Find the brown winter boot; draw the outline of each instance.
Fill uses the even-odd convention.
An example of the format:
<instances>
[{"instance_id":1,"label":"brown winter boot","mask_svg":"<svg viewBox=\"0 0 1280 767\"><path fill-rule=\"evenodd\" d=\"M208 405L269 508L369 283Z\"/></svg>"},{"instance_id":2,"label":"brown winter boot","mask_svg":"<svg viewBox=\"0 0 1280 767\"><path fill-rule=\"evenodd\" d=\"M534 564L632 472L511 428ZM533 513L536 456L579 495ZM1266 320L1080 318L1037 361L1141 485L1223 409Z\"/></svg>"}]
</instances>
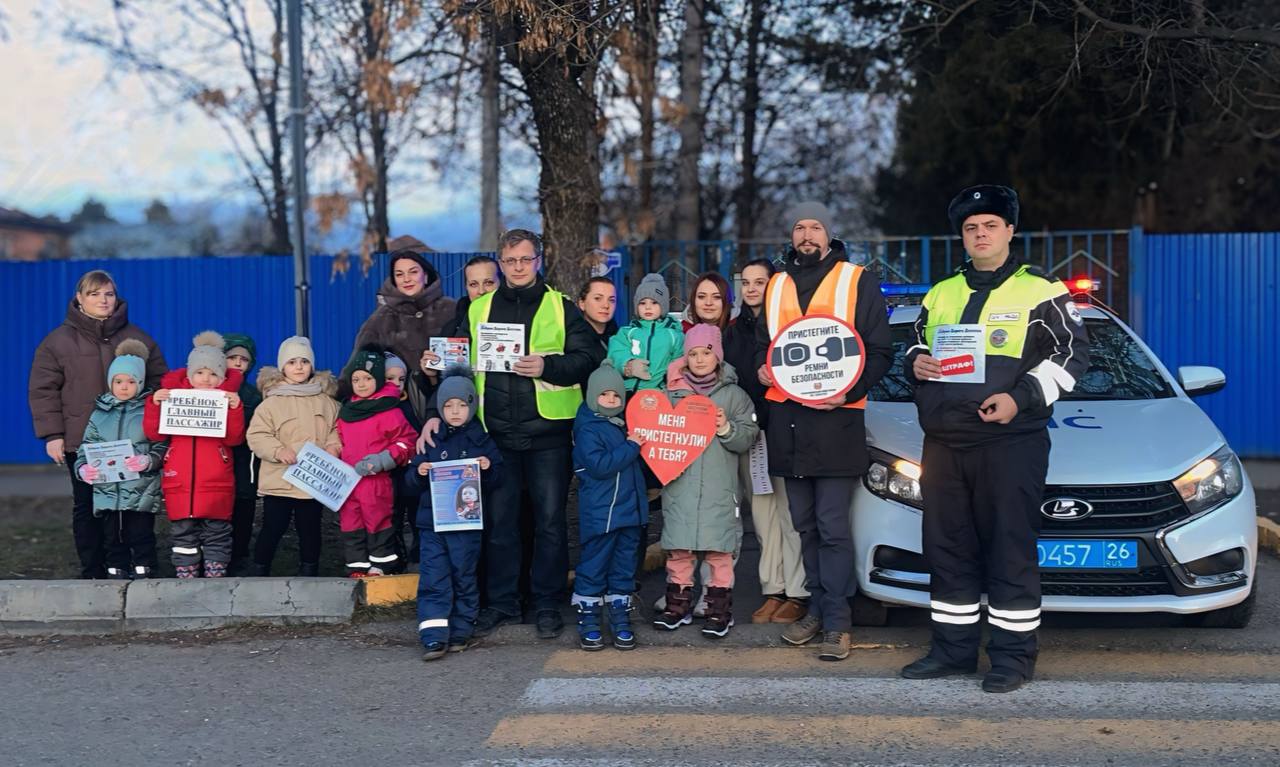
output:
<instances>
[{"instance_id":1,"label":"brown winter boot","mask_svg":"<svg viewBox=\"0 0 1280 767\"><path fill-rule=\"evenodd\" d=\"M667 583L666 604L665 608L653 621L655 628L666 630L677 630L680 626L690 623L692 619L691 612L693 595L692 586L683 586L679 584Z\"/></svg>"},{"instance_id":2,"label":"brown winter boot","mask_svg":"<svg viewBox=\"0 0 1280 767\"><path fill-rule=\"evenodd\" d=\"M710 638L721 638L727 635L734 622L732 616L732 588L710 587L706 591L707 606L705 622L701 634Z\"/></svg>"}]
</instances>

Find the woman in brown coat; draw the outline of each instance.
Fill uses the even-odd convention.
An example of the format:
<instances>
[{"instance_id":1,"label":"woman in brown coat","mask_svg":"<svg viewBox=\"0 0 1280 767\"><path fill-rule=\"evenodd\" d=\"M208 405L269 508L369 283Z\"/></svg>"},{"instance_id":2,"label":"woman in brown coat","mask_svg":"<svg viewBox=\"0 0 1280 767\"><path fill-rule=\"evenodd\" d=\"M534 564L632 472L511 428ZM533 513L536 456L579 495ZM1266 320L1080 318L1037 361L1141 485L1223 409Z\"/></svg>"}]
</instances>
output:
<instances>
[{"instance_id":1,"label":"woman in brown coat","mask_svg":"<svg viewBox=\"0 0 1280 767\"><path fill-rule=\"evenodd\" d=\"M127 302L117 296L114 279L105 271L93 270L80 277L62 324L45 337L36 350L29 379L29 401L36 437L45 441L47 455L57 464L72 467L96 398L107 390L106 374L120 341L136 338L147 346L146 388L154 389L168 368L156 343L146 332L129 322ZM73 488L73 534L82 569L81 578L105 578L105 532L101 518L95 518L92 511L92 487L70 471Z\"/></svg>"}]
</instances>

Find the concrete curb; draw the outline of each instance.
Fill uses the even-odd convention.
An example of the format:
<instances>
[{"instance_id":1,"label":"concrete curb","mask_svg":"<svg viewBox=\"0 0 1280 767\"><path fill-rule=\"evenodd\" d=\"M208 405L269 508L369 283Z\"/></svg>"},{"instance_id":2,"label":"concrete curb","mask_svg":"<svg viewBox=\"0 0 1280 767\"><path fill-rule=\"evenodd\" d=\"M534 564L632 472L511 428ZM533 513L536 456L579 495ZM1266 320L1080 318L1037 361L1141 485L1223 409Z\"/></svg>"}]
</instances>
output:
<instances>
[{"instance_id":1,"label":"concrete curb","mask_svg":"<svg viewBox=\"0 0 1280 767\"><path fill-rule=\"evenodd\" d=\"M157 579L131 581L0 581L0 635L108 634L124 631L176 631L203 630L245 623L258 623L278 625L351 623L356 606L357 581L343 578L224 578L187 580Z\"/></svg>"},{"instance_id":2,"label":"concrete curb","mask_svg":"<svg viewBox=\"0 0 1280 767\"><path fill-rule=\"evenodd\" d=\"M1257 540L1258 548L1280 556L1280 524L1267 518L1257 517Z\"/></svg>"},{"instance_id":3,"label":"concrete curb","mask_svg":"<svg viewBox=\"0 0 1280 767\"><path fill-rule=\"evenodd\" d=\"M405 574L362 579L359 593L361 605L376 606L392 606L413 601L417 599L418 574ZM659 543L653 543L646 549L642 572L650 572L663 568L666 560L666 553ZM570 571L568 581L571 587L574 579L574 572Z\"/></svg>"}]
</instances>

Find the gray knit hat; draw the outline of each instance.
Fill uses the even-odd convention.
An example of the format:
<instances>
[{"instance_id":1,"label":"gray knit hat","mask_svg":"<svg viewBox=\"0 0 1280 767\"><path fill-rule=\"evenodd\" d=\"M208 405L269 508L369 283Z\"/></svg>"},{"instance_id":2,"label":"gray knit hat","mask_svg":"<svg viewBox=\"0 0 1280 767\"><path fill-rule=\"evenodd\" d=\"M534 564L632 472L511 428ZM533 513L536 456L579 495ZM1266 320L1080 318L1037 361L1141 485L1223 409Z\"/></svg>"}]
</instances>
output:
<instances>
[{"instance_id":1,"label":"gray knit hat","mask_svg":"<svg viewBox=\"0 0 1280 767\"><path fill-rule=\"evenodd\" d=\"M634 305L637 309L642 299L652 299L658 303L664 316L670 311L670 294L664 279L660 274L650 273L643 278L633 295Z\"/></svg>"},{"instance_id":2,"label":"gray knit hat","mask_svg":"<svg viewBox=\"0 0 1280 767\"><path fill-rule=\"evenodd\" d=\"M314 352L310 340L302 336L293 336L284 340L278 348L277 365L281 370L290 359L301 358L308 360L314 368L315 362Z\"/></svg>"},{"instance_id":3,"label":"gray knit hat","mask_svg":"<svg viewBox=\"0 0 1280 767\"><path fill-rule=\"evenodd\" d=\"M803 201L793 205L787 210L784 225L788 231L792 230L797 222L804 220L817 220L826 231L829 239L834 239L835 237L832 227L832 217L830 211L824 204L814 201Z\"/></svg>"},{"instance_id":4,"label":"gray knit hat","mask_svg":"<svg viewBox=\"0 0 1280 767\"><path fill-rule=\"evenodd\" d=\"M615 391L621 398L625 398L626 389L623 377L607 358L589 377L587 386L585 403L590 410L606 417L618 417L626 407L624 403L615 408L604 408L599 405L598 399L601 394L607 391Z\"/></svg>"},{"instance_id":5,"label":"gray knit hat","mask_svg":"<svg viewBox=\"0 0 1280 767\"><path fill-rule=\"evenodd\" d=\"M193 350L188 355L186 368L189 375L201 369L209 369L225 380L226 372L226 359L224 351L224 338L215 331L204 331L193 338Z\"/></svg>"},{"instance_id":6,"label":"gray knit hat","mask_svg":"<svg viewBox=\"0 0 1280 767\"><path fill-rule=\"evenodd\" d=\"M455 365L445 370L437 391L437 403L441 410L450 399L461 399L469 408L468 421L476 415L478 395L472 377L472 371L464 365Z\"/></svg>"}]
</instances>

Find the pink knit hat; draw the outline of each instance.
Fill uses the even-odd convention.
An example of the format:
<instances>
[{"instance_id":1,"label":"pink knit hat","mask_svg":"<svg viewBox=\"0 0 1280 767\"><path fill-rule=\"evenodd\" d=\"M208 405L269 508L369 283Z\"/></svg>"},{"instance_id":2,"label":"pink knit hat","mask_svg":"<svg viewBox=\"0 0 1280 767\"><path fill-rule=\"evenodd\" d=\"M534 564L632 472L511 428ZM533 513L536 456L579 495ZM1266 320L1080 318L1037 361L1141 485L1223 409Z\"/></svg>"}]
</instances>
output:
<instances>
[{"instance_id":1,"label":"pink knit hat","mask_svg":"<svg viewBox=\"0 0 1280 767\"><path fill-rule=\"evenodd\" d=\"M720 329L715 325L703 323L694 326L685 332L684 345L684 350L687 355L691 348L703 347L710 348L720 362L724 362L724 354Z\"/></svg>"}]
</instances>

